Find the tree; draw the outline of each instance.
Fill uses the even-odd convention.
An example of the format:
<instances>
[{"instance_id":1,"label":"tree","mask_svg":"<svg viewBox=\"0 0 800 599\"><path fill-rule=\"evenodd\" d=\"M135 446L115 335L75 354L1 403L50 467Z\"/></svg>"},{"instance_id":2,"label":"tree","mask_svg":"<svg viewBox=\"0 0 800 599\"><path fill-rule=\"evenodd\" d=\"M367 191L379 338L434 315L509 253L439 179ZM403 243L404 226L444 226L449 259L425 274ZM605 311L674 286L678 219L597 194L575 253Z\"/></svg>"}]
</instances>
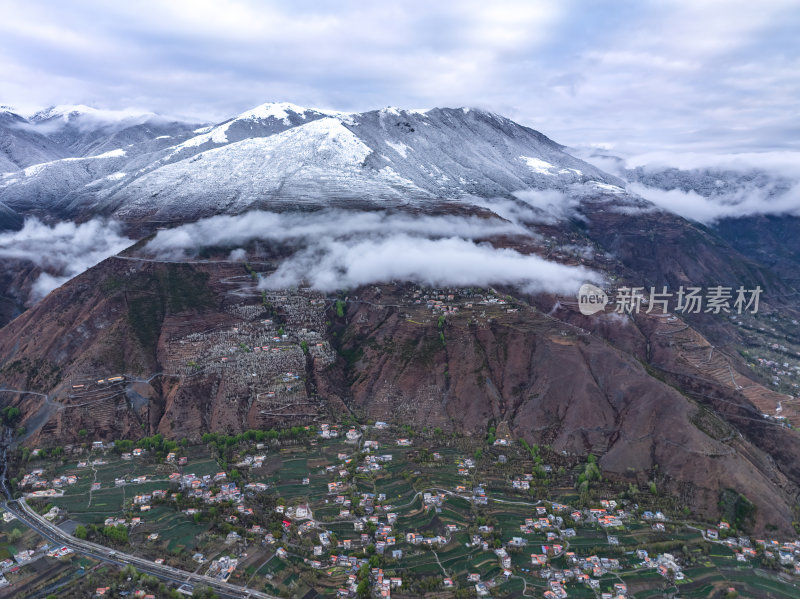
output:
<instances>
[{"instance_id":1,"label":"tree","mask_svg":"<svg viewBox=\"0 0 800 599\"><path fill-rule=\"evenodd\" d=\"M88 535L86 527L82 525L78 525L75 530L73 535L79 539L84 540L86 539Z\"/></svg>"},{"instance_id":2,"label":"tree","mask_svg":"<svg viewBox=\"0 0 800 599\"><path fill-rule=\"evenodd\" d=\"M112 541L121 544L129 544L128 528L124 525L118 525L116 526L105 526L102 530L102 534Z\"/></svg>"},{"instance_id":3,"label":"tree","mask_svg":"<svg viewBox=\"0 0 800 599\"><path fill-rule=\"evenodd\" d=\"M21 414L19 408L10 406L7 406L0 411L0 417L5 425L9 425L13 424L17 420L18 420Z\"/></svg>"},{"instance_id":4,"label":"tree","mask_svg":"<svg viewBox=\"0 0 800 599\"><path fill-rule=\"evenodd\" d=\"M8 534L8 540L12 543L16 543L20 541L23 535L22 531L18 528L13 528Z\"/></svg>"}]
</instances>

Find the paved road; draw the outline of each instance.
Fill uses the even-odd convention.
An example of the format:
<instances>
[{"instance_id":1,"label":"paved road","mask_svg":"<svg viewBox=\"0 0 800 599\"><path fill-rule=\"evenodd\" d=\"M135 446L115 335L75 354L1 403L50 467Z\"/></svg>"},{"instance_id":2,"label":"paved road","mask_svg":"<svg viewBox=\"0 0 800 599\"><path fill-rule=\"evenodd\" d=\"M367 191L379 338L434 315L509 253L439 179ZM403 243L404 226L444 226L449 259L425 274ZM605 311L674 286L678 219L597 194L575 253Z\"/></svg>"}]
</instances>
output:
<instances>
[{"instance_id":1,"label":"paved road","mask_svg":"<svg viewBox=\"0 0 800 599\"><path fill-rule=\"evenodd\" d=\"M58 546L67 546L76 552L100 561L121 566L132 565L139 571L155 576L166 581L181 584L187 583L196 587L201 586L209 587L222 597L230 599L255 598L260 599L279 599L274 596L259 591L248 589L199 574L188 572L162 564L158 564L140 557L115 551L101 545L78 539L66 533L34 512L23 499L6 501L2 504L4 508L16 516L21 522Z\"/></svg>"}]
</instances>

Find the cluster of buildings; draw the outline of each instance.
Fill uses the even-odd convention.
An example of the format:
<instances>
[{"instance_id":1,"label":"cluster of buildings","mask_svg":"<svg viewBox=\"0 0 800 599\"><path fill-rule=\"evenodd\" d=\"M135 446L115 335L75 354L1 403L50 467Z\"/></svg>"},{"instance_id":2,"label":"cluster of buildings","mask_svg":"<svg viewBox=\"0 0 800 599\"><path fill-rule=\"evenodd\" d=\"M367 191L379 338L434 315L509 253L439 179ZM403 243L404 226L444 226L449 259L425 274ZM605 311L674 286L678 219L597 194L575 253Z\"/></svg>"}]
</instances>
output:
<instances>
[{"instance_id":1,"label":"cluster of buildings","mask_svg":"<svg viewBox=\"0 0 800 599\"><path fill-rule=\"evenodd\" d=\"M46 543L42 543L35 548L27 549L22 549L13 554L10 558L6 558L0 561L0 590L8 586L12 583L6 576L14 574L20 571L20 569L45 556L56 559L68 556L74 552L70 548L63 546L52 547ZM9 513L4 511L4 516Z\"/></svg>"},{"instance_id":2,"label":"cluster of buildings","mask_svg":"<svg viewBox=\"0 0 800 599\"><path fill-rule=\"evenodd\" d=\"M443 524L444 530L423 533L413 530L397 530L398 508L388 503L386 494L350 491L352 473L378 471L393 459L391 454L379 455L380 442L368 440L361 442L361 463L353 464L354 457L346 453L338 453L338 462L321 469L330 475L327 502L337 506L339 521L352 522L356 538L339 539L326 531L323 523L316 521L309 505L276 506L276 511L284 516L284 529L311 535L313 556L304 560L312 568L336 567L348 569L348 584L339 589L339 596L354 596L359 582L358 571L367 560L344 554L373 544L377 554L402 559L403 553L426 547L437 549L450 543L459 528L457 524ZM607 531L609 544L616 542L615 529L623 528L633 521L643 521L663 530L668 518L661 512L640 511L626 504L625 509L609 498L588 509L577 510L556 502L531 506L519 527L520 535L500 546L491 523L480 526L468 546L495 552L503 577L514 575L512 555L531 544L527 536L535 534L547 540L535 542L528 561L516 569L548 581L544 596L550 599L566 599L568 584L584 584L599 593L601 577L630 568L630 561L596 555L579 556L569 548L571 538L576 536L576 530L567 526L569 521L593 524ZM267 491L267 483L251 482L241 488L223 472L201 476L176 471L168 476L173 490L178 486L185 497L196 498L208 505L232 501L240 516L253 516L253 510L244 503L248 495ZM731 546L740 562L754 558L761 552L800 574L800 541L783 543L729 536L730 526L722 522L702 533L707 540ZM419 493L424 511L441 511L448 496L457 496L477 505L488 505L489 497L483 484L456 484L455 492L432 488ZM680 580L683 576L679 561L668 552L651 558L646 551L639 550L637 568L651 568L666 578ZM388 597L403 584L402 578L384 576L381 569L372 569L369 578L374 596ZM236 558L223 556L213 561L207 571L207 576L227 581L238 565ZM157 489L135 495L131 502L143 512L156 500L177 499L168 489ZM25 476L22 484L32 487L38 484L50 485L41 468ZM477 574L469 577L479 595L489 595L496 581L482 581ZM237 465L253 468L261 467L267 456L244 454ZM514 490L526 490L533 478L533 474L519 474L509 481ZM459 473L471 473L476 465L471 458L458 458L454 461ZM106 526L136 526L142 519L108 518ZM320 437L335 438L340 434L337 425L322 424L319 428ZM264 544L277 541L272 534L253 523L248 532L264 535ZM602 596L625 597L628 590L620 582ZM411 445L410 439L401 438L387 441L401 447ZM228 534L226 541L229 545L240 540L239 531ZM286 558L290 555L285 547L278 547L277 558ZM192 515L202 512L196 503L186 514ZM444 577L444 588L454 587L452 579ZM173 464L178 458L170 453L166 461ZM61 484L71 484L66 477L60 477ZM135 477L133 481L141 482L147 477ZM238 521L237 516L230 516L232 524ZM303 484L310 484L310 478L303 478ZM149 538L154 541L159 535L154 533Z\"/></svg>"},{"instance_id":3,"label":"cluster of buildings","mask_svg":"<svg viewBox=\"0 0 800 599\"><path fill-rule=\"evenodd\" d=\"M35 492L28 494L34 496L54 496L59 494L54 492L57 489L76 484L78 480L77 476L71 475L56 477L50 480L44 478L44 469L35 469L25 475L19 483L19 488L24 489L30 489Z\"/></svg>"},{"instance_id":4,"label":"cluster of buildings","mask_svg":"<svg viewBox=\"0 0 800 599\"><path fill-rule=\"evenodd\" d=\"M235 570L238 564L238 560L236 558L228 556L224 556L213 560L206 573L206 576L225 582L226 583Z\"/></svg>"},{"instance_id":5,"label":"cluster of buildings","mask_svg":"<svg viewBox=\"0 0 800 599\"><path fill-rule=\"evenodd\" d=\"M507 305L507 301L497 295L494 290L482 291L475 291L471 289L439 289L417 288L404 297L404 300L415 306L424 306L434 314L445 316L458 314L460 310L471 310L478 306L498 306L503 307ZM508 311L516 311L516 309L508 309Z\"/></svg>"}]
</instances>

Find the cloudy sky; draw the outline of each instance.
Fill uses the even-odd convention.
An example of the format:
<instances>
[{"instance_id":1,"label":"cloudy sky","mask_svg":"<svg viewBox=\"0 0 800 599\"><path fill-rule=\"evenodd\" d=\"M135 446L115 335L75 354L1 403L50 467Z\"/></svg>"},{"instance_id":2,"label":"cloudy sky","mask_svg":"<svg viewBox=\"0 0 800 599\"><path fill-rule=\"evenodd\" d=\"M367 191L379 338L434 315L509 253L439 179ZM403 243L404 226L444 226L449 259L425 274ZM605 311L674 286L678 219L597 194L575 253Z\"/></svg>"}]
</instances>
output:
<instances>
[{"instance_id":1,"label":"cloudy sky","mask_svg":"<svg viewBox=\"0 0 800 599\"><path fill-rule=\"evenodd\" d=\"M410 108L471 105L491 109L542 131L564 144L609 147L622 154L653 150L712 152L792 150L800 146L800 43L800 4L795 0L613 2L556 0L420 2L272 2L180 0L108 3L98 0L59 2L0 0L0 102L25 110L53 104L85 103L103 108L139 108L216 122L265 101L290 101L301 105L359 111L392 105Z\"/></svg>"}]
</instances>

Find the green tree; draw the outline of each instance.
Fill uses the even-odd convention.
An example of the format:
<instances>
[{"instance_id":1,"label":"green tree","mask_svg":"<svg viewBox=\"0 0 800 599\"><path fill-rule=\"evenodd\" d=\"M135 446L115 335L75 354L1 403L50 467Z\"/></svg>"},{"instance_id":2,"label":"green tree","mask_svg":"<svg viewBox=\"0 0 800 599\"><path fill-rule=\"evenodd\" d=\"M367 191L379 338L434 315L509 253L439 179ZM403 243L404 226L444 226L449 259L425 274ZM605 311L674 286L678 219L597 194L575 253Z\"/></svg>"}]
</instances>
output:
<instances>
[{"instance_id":1,"label":"green tree","mask_svg":"<svg viewBox=\"0 0 800 599\"><path fill-rule=\"evenodd\" d=\"M8 406L0 410L0 419L2 419L3 423L7 425L11 425L19 419L21 414L19 408L10 406Z\"/></svg>"},{"instance_id":2,"label":"green tree","mask_svg":"<svg viewBox=\"0 0 800 599\"><path fill-rule=\"evenodd\" d=\"M79 539L84 540L87 538L88 534L86 527L82 525L78 525L75 530L73 535Z\"/></svg>"},{"instance_id":3,"label":"green tree","mask_svg":"<svg viewBox=\"0 0 800 599\"><path fill-rule=\"evenodd\" d=\"M101 533L110 540L119 544L128 544L129 542L128 528L124 525L118 525L114 526L104 526Z\"/></svg>"}]
</instances>

